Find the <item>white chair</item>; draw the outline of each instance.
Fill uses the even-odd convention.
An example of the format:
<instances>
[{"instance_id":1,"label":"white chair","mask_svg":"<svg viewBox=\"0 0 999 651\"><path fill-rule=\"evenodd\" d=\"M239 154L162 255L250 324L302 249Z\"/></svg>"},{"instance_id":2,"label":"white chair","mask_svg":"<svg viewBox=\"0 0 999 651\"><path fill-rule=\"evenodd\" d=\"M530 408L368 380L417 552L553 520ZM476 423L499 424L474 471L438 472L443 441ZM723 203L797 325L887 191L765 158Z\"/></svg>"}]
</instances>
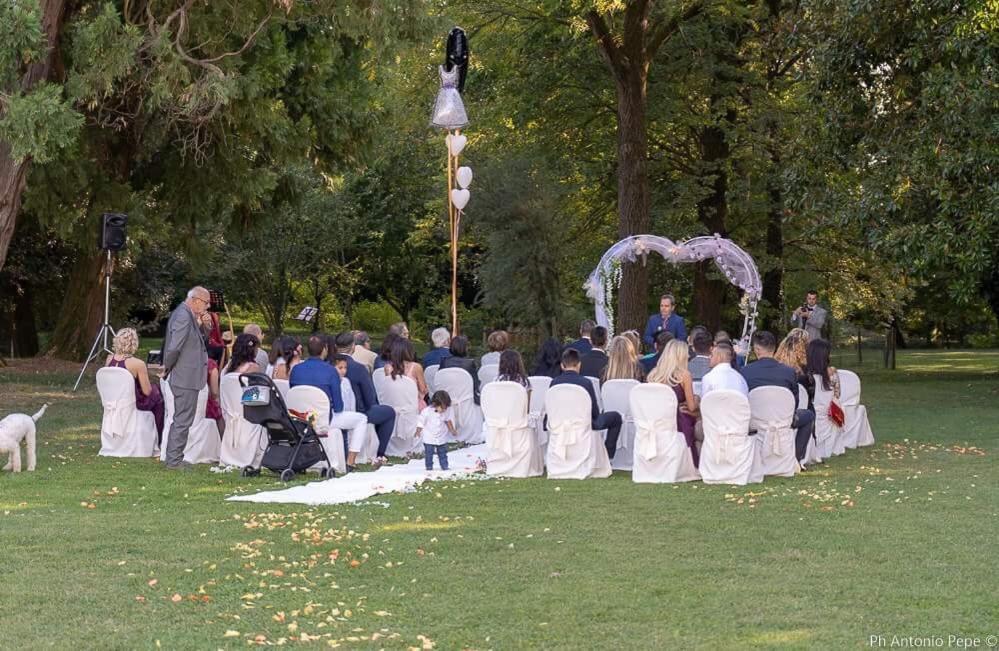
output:
<instances>
[{"instance_id":1,"label":"white chair","mask_svg":"<svg viewBox=\"0 0 999 651\"><path fill-rule=\"evenodd\" d=\"M751 414L750 428L756 430L756 436L761 438L763 470L765 475L792 477L799 470L795 452L795 431L792 427L795 413L793 395L787 388L772 386L761 386L751 391L749 395Z\"/></svg>"},{"instance_id":2,"label":"white chair","mask_svg":"<svg viewBox=\"0 0 999 651\"><path fill-rule=\"evenodd\" d=\"M230 373L223 376L220 382L221 405L226 424L226 429L221 444L219 459L221 465L229 465L241 468L252 467L258 469L268 442L265 427L251 423L244 418L242 402L243 387L239 384L239 373Z\"/></svg>"},{"instance_id":3,"label":"white chair","mask_svg":"<svg viewBox=\"0 0 999 651\"><path fill-rule=\"evenodd\" d=\"M663 384L635 384L629 395L630 410L634 419L636 430L634 445L634 461L632 471L632 480L637 483L673 483L699 479L700 475L694 465L693 456L684 436L677 428L677 399L674 390Z\"/></svg>"},{"instance_id":4,"label":"white chair","mask_svg":"<svg viewBox=\"0 0 999 651\"><path fill-rule=\"evenodd\" d=\"M277 387L283 399L287 400L288 395L290 390L290 384L288 380L275 379L277 380L272 380Z\"/></svg>"},{"instance_id":5,"label":"white chair","mask_svg":"<svg viewBox=\"0 0 999 651\"><path fill-rule=\"evenodd\" d=\"M763 481L763 474L760 437L748 435L751 416L748 398L738 391L721 389L710 392L701 402L700 409L703 421L704 440L700 456L699 470L704 482L708 484L720 483L742 485Z\"/></svg>"},{"instance_id":6,"label":"white chair","mask_svg":"<svg viewBox=\"0 0 999 651\"><path fill-rule=\"evenodd\" d=\"M859 377L855 372L840 369L838 373L840 378L841 400L845 416L844 433L844 444L846 448L852 448L873 445L875 440L868 418L866 408L860 401L861 397L861 382Z\"/></svg>"},{"instance_id":7,"label":"white chair","mask_svg":"<svg viewBox=\"0 0 999 651\"><path fill-rule=\"evenodd\" d=\"M305 413L316 412L316 423L315 428L332 466L338 473L346 474L346 461L343 432L339 429L330 428L329 416L330 412L330 402L326 393L317 387L300 385L290 389L286 402L287 409ZM326 466L320 461L309 469L318 471Z\"/></svg>"},{"instance_id":8,"label":"white chair","mask_svg":"<svg viewBox=\"0 0 999 651\"><path fill-rule=\"evenodd\" d=\"M700 398L702 390L702 381L698 380L692 382L693 388L693 393Z\"/></svg>"},{"instance_id":9,"label":"white chair","mask_svg":"<svg viewBox=\"0 0 999 651\"><path fill-rule=\"evenodd\" d=\"M594 392L597 399L597 403L598 411L603 412L604 410L602 399L601 383L599 378L592 376L584 376L590 381L593 386Z\"/></svg>"},{"instance_id":10,"label":"white chair","mask_svg":"<svg viewBox=\"0 0 999 651\"><path fill-rule=\"evenodd\" d=\"M530 402L529 411L535 422L538 443L542 450L543 455L546 450L548 439L548 434L544 427L545 405L547 392L551 384L552 377L544 376L530 376L529 381L531 385Z\"/></svg>"},{"instance_id":11,"label":"white chair","mask_svg":"<svg viewBox=\"0 0 999 651\"><path fill-rule=\"evenodd\" d=\"M610 477L612 470L602 436L591 429L591 402L588 393L581 387L569 384L561 384L549 388L546 398L546 409L548 417L549 439L546 460L549 479L581 479Z\"/></svg>"},{"instance_id":12,"label":"white chair","mask_svg":"<svg viewBox=\"0 0 999 651\"><path fill-rule=\"evenodd\" d=\"M126 369L115 367L105 367L98 370L96 376L97 387L104 409L101 427L101 447L98 455L116 457L152 457L155 451L157 440L157 433L153 413L136 409L135 379Z\"/></svg>"},{"instance_id":13,"label":"white chair","mask_svg":"<svg viewBox=\"0 0 999 651\"><path fill-rule=\"evenodd\" d=\"M192 464L205 463L216 463L220 461L221 444L220 435L216 421L205 416L209 389L206 385L199 391L194 419L188 431L187 443L184 452L184 461ZM174 397L168 380L161 380L160 385L161 392L164 397L166 408L170 413L170 421L171 427L165 427L160 448L160 459L165 462L169 439L175 412Z\"/></svg>"},{"instance_id":14,"label":"white chair","mask_svg":"<svg viewBox=\"0 0 999 651\"><path fill-rule=\"evenodd\" d=\"M405 456L417 451L422 451L422 442L414 436L418 425L419 411L419 398L417 383L409 376L398 376L394 380L384 373L384 369L374 369L373 378L379 402L393 408L396 414L395 426L385 454L393 456Z\"/></svg>"},{"instance_id":15,"label":"white chair","mask_svg":"<svg viewBox=\"0 0 999 651\"><path fill-rule=\"evenodd\" d=\"M499 370L498 364L487 364L480 367L477 373L480 384L480 390L487 384L496 380Z\"/></svg>"},{"instance_id":16,"label":"white chair","mask_svg":"<svg viewBox=\"0 0 999 651\"><path fill-rule=\"evenodd\" d=\"M622 426L616 448L615 455L611 460L612 467L617 470L632 470L634 451L635 425L632 415L632 409L629 398L630 393L635 386L639 385L638 380L628 379L607 380L601 387L602 402L606 410L618 412L622 419Z\"/></svg>"},{"instance_id":17,"label":"white chair","mask_svg":"<svg viewBox=\"0 0 999 651\"><path fill-rule=\"evenodd\" d=\"M451 407L458 441L470 444L480 443L484 441L483 428L483 414L479 406L474 403L474 387L471 375L463 369L457 368L446 368L440 370L436 377L436 388L447 392L451 399Z\"/></svg>"},{"instance_id":18,"label":"white chair","mask_svg":"<svg viewBox=\"0 0 999 651\"><path fill-rule=\"evenodd\" d=\"M439 365L435 364L427 367L424 370L425 381L429 391L433 393L436 389L434 378L439 370Z\"/></svg>"},{"instance_id":19,"label":"white chair","mask_svg":"<svg viewBox=\"0 0 999 651\"><path fill-rule=\"evenodd\" d=\"M489 453L487 463L487 474L492 475L523 478L541 476L544 471L542 453L529 417L529 403L526 388L516 382L494 381L482 388L481 405L486 430Z\"/></svg>"},{"instance_id":20,"label":"white chair","mask_svg":"<svg viewBox=\"0 0 999 651\"><path fill-rule=\"evenodd\" d=\"M837 441L842 438L842 430L828 416L829 406L834 399L834 394L832 390L827 391L823 387L821 377L817 374L813 376L815 383L814 397L815 419L815 457L810 461L821 461L832 457L837 446Z\"/></svg>"}]
</instances>

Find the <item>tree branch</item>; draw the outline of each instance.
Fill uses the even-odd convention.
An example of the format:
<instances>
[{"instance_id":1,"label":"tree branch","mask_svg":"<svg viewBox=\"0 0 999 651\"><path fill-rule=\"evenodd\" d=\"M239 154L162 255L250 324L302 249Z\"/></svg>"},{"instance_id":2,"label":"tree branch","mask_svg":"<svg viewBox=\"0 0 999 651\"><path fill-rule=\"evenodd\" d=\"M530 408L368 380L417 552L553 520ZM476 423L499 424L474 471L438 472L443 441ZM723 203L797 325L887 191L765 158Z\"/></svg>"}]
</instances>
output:
<instances>
[{"instance_id":1,"label":"tree branch","mask_svg":"<svg viewBox=\"0 0 999 651\"><path fill-rule=\"evenodd\" d=\"M683 11L668 20L664 20L653 28L646 46L646 54L649 59L652 59L664 42L677 32L684 23L689 21L700 14L704 9L704 4L700 0L692 4Z\"/></svg>"},{"instance_id":2,"label":"tree branch","mask_svg":"<svg viewBox=\"0 0 999 651\"><path fill-rule=\"evenodd\" d=\"M616 78L623 77L627 65L619 46L615 41L605 20L597 11L593 10L587 14L587 22L591 31L597 39L598 47L604 58L612 74Z\"/></svg>"}]
</instances>

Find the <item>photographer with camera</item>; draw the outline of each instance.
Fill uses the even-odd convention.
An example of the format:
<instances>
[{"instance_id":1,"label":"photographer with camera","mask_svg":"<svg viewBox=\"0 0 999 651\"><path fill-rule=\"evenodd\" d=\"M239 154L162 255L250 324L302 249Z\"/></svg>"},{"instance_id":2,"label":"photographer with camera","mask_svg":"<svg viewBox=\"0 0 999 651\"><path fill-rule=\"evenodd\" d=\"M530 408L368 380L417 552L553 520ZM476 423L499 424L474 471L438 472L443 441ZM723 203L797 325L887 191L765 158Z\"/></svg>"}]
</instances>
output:
<instances>
[{"instance_id":1,"label":"photographer with camera","mask_svg":"<svg viewBox=\"0 0 999 651\"><path fill-rule=\"evenodd\" d=\"M792 312L791 321L794 326L804 329L808 333L810 340L822 339L822 329L825 324L827 316L827 311L818 304L818 295L815 289L807 291L805 303Z\"/></svg>"}]
</instances>

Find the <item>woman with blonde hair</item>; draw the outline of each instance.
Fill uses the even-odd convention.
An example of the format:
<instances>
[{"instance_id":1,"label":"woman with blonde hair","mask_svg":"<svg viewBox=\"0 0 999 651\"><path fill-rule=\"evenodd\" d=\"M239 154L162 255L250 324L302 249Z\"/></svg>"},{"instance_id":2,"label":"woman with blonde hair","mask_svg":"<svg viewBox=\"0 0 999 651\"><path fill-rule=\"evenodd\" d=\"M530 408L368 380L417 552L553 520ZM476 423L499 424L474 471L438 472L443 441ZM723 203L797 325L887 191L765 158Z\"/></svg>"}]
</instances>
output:
<instances>
[{"instance_id":1,"label":"woman with blonde hair","mask_svg":"<svg viewBox=\"0 0 999 651\"><path fill-rule=\"evenodd\" d=\"M138 410L151 412L154 416L157 432L158 446L161 442L164 423L164 400L158 386L151 383L146 363L134 356L139 346L138 334L134 328L122 328L115 335L112 346L113 353L107 357L106 366L111 367L123 368L133 376L135 383L136 406Z\"/></svg>"},{"instance_id":2,"label":"woman with blonde hair","mask_svg":"<svg viewBox=\"0 0 999 651\"><path fill-rule=\"evenodd\" d=\"M603 374L602 381L618 379L632 379L640 381L644 380L644 372L638 360L637 353L630 338L624 335L614 336L607 350L608 362Z\"/></svg>"},{"instance_id":3,"label":"woman with blonde hair","mask_svg":"<svg viewBox=\"0 0 999 651\"><path fill-rule=\"evenodd\" d=\"M642 349L641 346L641 335L635 330L629 330L620 334L630 341L636 354L636 360L641 354Z\"/></svg>"},{"instance_id":4,"label":"woman with blonde hair","mask_svg":"<svg viewBox=\"0 0 999 651\"><path fill-rule=\"evenodd\" d=\"M693 390L693 380L688 368L688 347L685 341L675 339L667 343L656 366L648 376L648 382L665 384L674 390L678 401L677 416L677 428L683 435L692 454L695 466L699 465L699 451L696 445L695 432L699 401Z\"/></svg>"},{"instance_id":5,"label":"woman with blonde hair","mask_svg":"<svg viewBox=\"0 0 999 651\"><path fill-rule=\"evenodd\" d=\"M804 384L805 369L807 362L807 348L810 338L807 332L800 328L793 328L786 336L779 345L775 355L776 360L794 370L799 382Z\"/></svg>"}]
</instances>

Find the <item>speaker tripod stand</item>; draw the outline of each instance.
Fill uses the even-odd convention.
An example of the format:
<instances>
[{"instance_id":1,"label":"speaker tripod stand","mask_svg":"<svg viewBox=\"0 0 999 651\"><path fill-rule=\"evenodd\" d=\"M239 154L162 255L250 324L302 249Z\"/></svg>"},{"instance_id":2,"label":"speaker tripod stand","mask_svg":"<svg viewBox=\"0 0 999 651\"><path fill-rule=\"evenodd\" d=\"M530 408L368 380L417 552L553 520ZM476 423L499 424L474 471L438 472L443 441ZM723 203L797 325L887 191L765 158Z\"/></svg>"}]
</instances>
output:
<instances>
[{"instance_id":1,"label":"speaker tripod stand","mask_svg":"<svg viewBox=\"0 0 999 651\"><path fill-rule=\"evenodd\" d=\"M112 353L108 346L108 335L115 336L115 332L109 322L111 276L113 267L112 250L107 250L105 266L105 295L103 323L98 330L88 356L82 367L73 389L74 393L77 390L89 364L102 352ZM98 345L102 345L102 350L98 350Z\"/></svg>"}]
</instances>

